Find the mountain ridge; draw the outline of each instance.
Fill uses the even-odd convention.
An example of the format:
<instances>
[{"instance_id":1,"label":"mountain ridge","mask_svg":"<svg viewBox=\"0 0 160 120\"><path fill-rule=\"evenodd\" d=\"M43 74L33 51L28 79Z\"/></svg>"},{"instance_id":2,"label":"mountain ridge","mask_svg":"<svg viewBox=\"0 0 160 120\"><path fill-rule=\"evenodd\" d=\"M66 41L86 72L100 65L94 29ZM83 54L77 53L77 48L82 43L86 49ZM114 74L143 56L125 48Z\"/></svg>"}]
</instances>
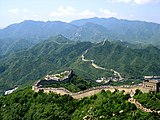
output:
<instances>
[{"instance_id":1,"label":"mountain ridge","mask_svg":"<svg viewBox=\"0 0 160 120\"><path fill-rule=\"evenodd\" d=\"M90 18L88 19L84 19L75 21L68 23L60 21L46 21L48 22L39 21L27 20L20 23L13 24L5 28L0 30L0 48L3 48L0 53L0 56L8 53L15 50L12 48L20 47L17 45L21 44L25 44L24 41L26 42L26 46L32 46L40 42L53 36L55 36L61 34L69 39L73 40L74 41L86 41L97 42L105 40L103 39L108 39L113 41L120 40L133 43L136 44L152 44L156 46L160 47L160 24L146 22L140 21L133 21L125 20L114 18ZM80 26L77 24L76 26L77 21L83 22L84 24ZM29 48L22 45L22 49L27 49Z\"/></svg>"}]
</instances>

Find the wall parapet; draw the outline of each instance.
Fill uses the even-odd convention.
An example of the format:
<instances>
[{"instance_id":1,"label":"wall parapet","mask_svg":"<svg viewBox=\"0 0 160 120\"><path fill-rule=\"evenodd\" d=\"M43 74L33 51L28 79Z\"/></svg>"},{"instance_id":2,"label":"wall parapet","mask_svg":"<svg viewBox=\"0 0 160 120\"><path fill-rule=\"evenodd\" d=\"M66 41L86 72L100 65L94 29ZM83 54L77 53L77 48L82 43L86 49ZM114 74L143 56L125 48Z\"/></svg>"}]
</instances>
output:
<instances>
[{"instance_id":1,"label":"wall parapet","mask_svg":"<svg viewBox=\"0 0 160 120\"><path fill-rule=\"evenodd\" d=\"M34 86L33 85L32 90L36 91L34 92L44 91L42 92L47 93L51 92L56 93L61 95L65 95L66 94L72 96L74 98L79 98L77 99L82 98L85 97L82 95L92 92L95 94L101 91L101 90L105 90L105 91L109 90L111 91L115 91L116 89L120 91L124 91L124 93L129 94L132 92L132 93L135 92L136 89L139 89L143 91L141 92L145 92L142 88L142 86L136 86L134 85L129 87L121 86L103 86L93 87L86 90L74 93L73 93L65 88L62 87L58 88L41 88ZM85 96L86 98L86 95Z\"/></svg>"}]
</instances>

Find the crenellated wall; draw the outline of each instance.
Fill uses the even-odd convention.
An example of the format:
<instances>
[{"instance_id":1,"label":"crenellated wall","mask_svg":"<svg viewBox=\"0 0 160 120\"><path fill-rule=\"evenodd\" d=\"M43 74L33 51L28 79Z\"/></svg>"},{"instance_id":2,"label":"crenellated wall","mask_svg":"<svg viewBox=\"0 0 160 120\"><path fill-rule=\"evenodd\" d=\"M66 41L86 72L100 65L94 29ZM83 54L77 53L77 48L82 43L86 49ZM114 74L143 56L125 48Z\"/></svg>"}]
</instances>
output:
<instances>
[{"instance_id":1,"label":"crenellated wall","mask_svg":"<svg viewBox=\"0 0 160 120\"><path fill-rule=\"evenodd\" d=\"M54 84L58 82L65 82L70 80L73 75L73 71L71 70L67 78L60 81L54 80L40 80L36 82L32 88L32 90L34 90L36 92L42 91L46 93L53 92L58 94L63 95L67 94L72 96L73 98L80 99L84 97L90 96L96 94L102 90L110 90L111 92L115 91L115 89L119 90L120 91L124 91L125 94L129 94L133 93L134 94L136 89L140 89L143 92L149 92L150 89L147 89L142 86L137 85L129 86L103 86L95 87L82 91L75 93L73 93L66 89L61 87L62 88L46 88L42 87L45 85L49 85Z\"/></svg>"},{"instance_id":2,"label":"crenellated wall","mask_svg":"<svg viewBox=\"0 0 160 120\"><path fill-rule=\"evenodd\" d=\"M73 71L71 70L69 70L69 72L68 77L67 75L64 79L54 80L53 79L47 80L41 80L37 81L34 85L36 87L41 87L45 85L49 85L62 82L66 82L70 80L73 75ZM34 89L33 87L32 89Z\"/></svg>"},{"instance_id":3,"label":"crenellated wall","mask_svg":"<svg viewBox=\"0 0 160 120\"><path fill-rule=\"evenodd\" d=\"M84 97L90 96L96 94L102 90L108 91L106 90L108 90L112 92L116 91L114 90L116 89L120 91L124 91L125 94L130 94L132 91L134 94L136 89L140 89L143 92L149 92L149 90L147 90L140 86L132 86L128 87L118 86L105 86L95 87L82 91L75 93L73 93L66 89L61 87L62 88L40 88L32 86L34 87L32 88L35 92L42 91L46 93L53 92L58 94L63 95L67 94L72 96L72 97L76 99L80 99Z\"/></svg>"}]
</instances>

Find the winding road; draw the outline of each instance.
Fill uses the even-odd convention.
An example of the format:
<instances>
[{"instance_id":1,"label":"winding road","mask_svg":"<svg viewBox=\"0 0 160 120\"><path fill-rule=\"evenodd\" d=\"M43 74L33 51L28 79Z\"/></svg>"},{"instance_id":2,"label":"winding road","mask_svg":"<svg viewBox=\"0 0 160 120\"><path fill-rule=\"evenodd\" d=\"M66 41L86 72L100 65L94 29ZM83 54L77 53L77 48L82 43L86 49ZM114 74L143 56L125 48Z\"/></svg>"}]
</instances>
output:
<instances>
[{"instance_id":1,"label":"winding road","mask_svg":"<svg viewBox=\"0 0 160 120\"><path fill-rule=\"evenodd\" d=\"M84 58L86 57L83 55L87 54L88 50L88 49L81 55L82 61L87 62L91 62L91 64L94 68L103 70L107 71L114 72L114 75L117 75L119 78L119 80L123 80L123 79L120 73L112 69L102 68L104 67L98 66L97 63L96 65L94 60L89 60ZM105 40L104 40L101 46L103 46L105 44Z\"/></svg>"}]
</instances>

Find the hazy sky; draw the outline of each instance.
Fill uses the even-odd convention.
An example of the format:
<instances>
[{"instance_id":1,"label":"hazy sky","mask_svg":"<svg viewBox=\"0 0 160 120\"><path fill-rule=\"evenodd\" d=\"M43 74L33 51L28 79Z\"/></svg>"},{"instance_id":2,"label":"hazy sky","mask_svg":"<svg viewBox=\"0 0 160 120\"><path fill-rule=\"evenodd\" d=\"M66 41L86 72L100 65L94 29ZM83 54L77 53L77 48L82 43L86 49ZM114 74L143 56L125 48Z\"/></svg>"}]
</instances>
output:
<instances>
[{"instance_id":1,"label":"hazy sky","mask_svg":"<svg viewBox=\"0 0 160 120\"><path fill-rule=\"evenodd\" d=\"M48 21L48 20L52 21L59 20L67 22L69 22L73 20L82 18L99 17L114 17L122 19L139 20L154 22L160 23L160 0L0 0L0 28L5 27L10 24L20 22L24 20L29 20L29 19L33 20Z\"/></svg>"}]
</instances>

